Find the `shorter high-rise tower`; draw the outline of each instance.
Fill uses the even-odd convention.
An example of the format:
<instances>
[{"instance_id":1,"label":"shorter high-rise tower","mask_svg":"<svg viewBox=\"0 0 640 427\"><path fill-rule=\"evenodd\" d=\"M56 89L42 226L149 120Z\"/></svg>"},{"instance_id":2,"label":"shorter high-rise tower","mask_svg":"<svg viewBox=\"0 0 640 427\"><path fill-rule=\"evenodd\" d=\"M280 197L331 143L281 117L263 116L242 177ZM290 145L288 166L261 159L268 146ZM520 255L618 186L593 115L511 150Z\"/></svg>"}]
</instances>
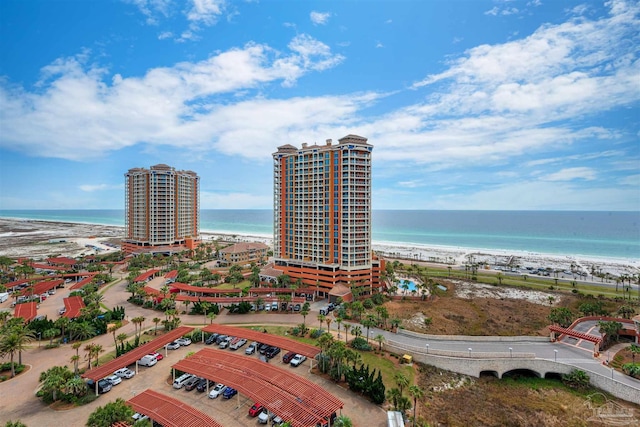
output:
<instances>
[{"instance_id":1,"label":"shorter high-rise tower","mask_svg":"<svg viewBox=\"0 0 640 427\"><path fill-rule=\"evenodd\" d=\"M200 217L199 206L199 176L193 171L178 171L168 165L158 164L147 169L141 168L130 169L125 175L125 219L126 237L123 243L123 250L128 253L143 252L174 252L186 249L194 249L199 238Z\"/></svg>"}]
</instances>

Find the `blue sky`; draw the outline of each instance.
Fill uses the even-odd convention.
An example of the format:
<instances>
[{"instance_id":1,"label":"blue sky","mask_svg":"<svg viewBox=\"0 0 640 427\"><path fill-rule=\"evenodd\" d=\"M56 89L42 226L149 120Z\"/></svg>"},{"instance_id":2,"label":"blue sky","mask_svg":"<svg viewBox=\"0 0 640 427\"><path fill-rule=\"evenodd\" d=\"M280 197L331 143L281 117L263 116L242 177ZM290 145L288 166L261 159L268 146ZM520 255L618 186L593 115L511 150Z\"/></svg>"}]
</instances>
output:
<instances>
[{"instance_id":1,"label":"blue sky","mask_svg":"<svg viewBox=\"0 0 640 427\"><path fill-rule=\"evenodd\" d=\"M0 209L77 209L124 208L123 174L129 169L163 163L201 175L201 208L272 208L272 154L279 145L338 139L350 133L366 136L373 145L373 209L640 210L640 4L636 1L503 0L249 1L213 0L41 1L0 1Z\"/></svg>"}]
</instances>

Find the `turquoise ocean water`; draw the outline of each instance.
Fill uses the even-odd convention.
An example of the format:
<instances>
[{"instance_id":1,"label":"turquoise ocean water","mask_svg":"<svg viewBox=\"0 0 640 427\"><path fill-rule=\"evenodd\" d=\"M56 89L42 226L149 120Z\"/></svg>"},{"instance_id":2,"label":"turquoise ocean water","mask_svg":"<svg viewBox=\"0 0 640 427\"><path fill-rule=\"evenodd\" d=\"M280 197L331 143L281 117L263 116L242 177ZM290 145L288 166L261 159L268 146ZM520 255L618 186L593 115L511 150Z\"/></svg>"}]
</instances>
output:
<instances>
[{"instance_id":1,"label":"turquoise ocean water","mask_svg":"<svg viewBox=\"0 0 640 427\"><path fill-rule=\"evenodd\" d=\"M640 260L640 212L521 211L451 211L413 210L373 210L373 241L383 243L431 245L477 249L508 250L567 255L579 255L636 260ZM255 235L273 237L273 214L271 210L213 210L203 209L201 213L201 230L242 235ZM0 217L18 218L51 221L102 224L124 226L124 210L0 210Z\"/></svg>"}]
</instances>

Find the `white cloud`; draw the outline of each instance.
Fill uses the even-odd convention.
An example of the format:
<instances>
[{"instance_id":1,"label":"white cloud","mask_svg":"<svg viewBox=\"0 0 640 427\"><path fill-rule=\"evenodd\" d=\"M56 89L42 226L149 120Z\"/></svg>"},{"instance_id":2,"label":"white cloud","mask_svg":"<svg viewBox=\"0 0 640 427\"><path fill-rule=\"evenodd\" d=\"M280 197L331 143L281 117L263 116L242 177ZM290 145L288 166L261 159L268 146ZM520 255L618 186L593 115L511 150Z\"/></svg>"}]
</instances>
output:
<instances>
[{"instance_id":1,"label":"white cloud","mask_svg":"<svg viewBox=\"0 0 640 427\"><path fill-rule=\"evenodd\" d=\"M58 60L42 69L42 78L37 90L32 92L0 80L0 126L3 130L0 145L37 155L72 159L95 158L106 152L140 143L169 145L194 148L210 146L218 137L220 130L212 120L235 108L244 114L237 124L236 132L242 133L247 126L247 117L259 116L260 111L245 111L243 103L227 106L219 105L207 98L214 95L250 89L260 85L279 81L287 85L294 84L297 79L312 71L322 71L339 63L343 57L332 53L328 46L306 35L299 35L290 42L290 53L277 52L268 46L250 43L241 48L234 48L198 62L182 62L170 67L150 69L144 76L123 78L119 73L108 79L107 70L86 65L86 55ZM345 112L340 103L350 112L354 112L362 101L350 96L343 99L328 97L324 103L320 97L317 104L311 99L306 101L311 125L327 122L323 117L341 120L331 110ZM256 106L263 107L275 116L285 113L291 105L302 109L302 104L294 102L274 101L273 105L279 105L279 112L271 111L269 102L257 102Z\"/></svg>"},{"instance_id":2,"label":"white cloud","mask_svg":"<svg viewBox=\"0 0 640 427\"><path fill-rule=\"evenodd\" d=\"M409 181L404 181L398 182L398 186L400 187L409 188L415 188L420 187L424 185L422 181L423 180L411 180Z\"/></svg>"},{"instance_id":3,"label":"white cloud","mask_svg":"<svg viewBox=\"0 0 640 427\"><path fill-rule=\"evenodd\" d=\"M394 21L391 19L389 19L385 21L385 24L390 24Z\"/></svg>"},{"instance_id":4,"label":"white cloud","mask_svg":"<svg viewBox=\"0 0 640 427\"><path fill-rule=\"evenodd\" d=\"M218 18L222 13L225 4L225 0L191 0L192 4L191 8L187 13L187 19L192 22L201 23L208 26L215 24Z\"/></svg>"},{"instance_id":5,"label":"white cloud","mask_svg":"<svg viewBox=\"0 0 640 427\"><path fill-rule=\"evenodd\" d=\"M378 48L383 48L384 46L381 42L377 41L375 47Z\"/></svg>"},{"instance_id":6,"label":"white cloud","mask_svg":"<svg viewBox=\"0 0 640 427\"><path fill-rule=\"evenodd\" d=\"M573 168L566 168L559 171L542 177L541 179L545 181L572 181L577 179L586 180L590 181L595 179L596 175L595 170L587 167L577 167Z\"/></svg>"},{"instance_id":7,"label":"white cloud","mask_svg":"<svg viewBox=\"0 0 640 427\"><path fill-rule=\"evenodd\" d=\"M325 25L328 21L331 15L332 14L327 12L321 13L323 12L312 11L310 14L310 18L313 24L316 25Z\"/></svg>"},{"instance_id":8,"label":"white cloud","mask_svg":"<svg viewBox=\"0 0 640 427\"><path fill-rule=\"evenodd\" d=\"M121 185L101 184L83 184L85 185L80 185L78 188L83 191L86 192L104 191L107 190L121 189L124 187L120 184Z\"/></svg>"},{"instance_id":9,"label":"white cloud","mask_svg":"<svg viewBox=\"0 0 640 427\"><path fill-rule=\"evenodd\" d=\"M493 7L493 8L484 12L485 15L497 16L498 15L506 16L516 14L520 11L517 8L513 7L508 7L502 8L502 9L496 6Z\"/></svg>"},{"instance_id":10,"label":"white cloud","mask_svg":"<svg viewBox=\"0 0 640 427\"><path fill-rule=\"evenodd\" d=\"M173 37L173 33L170 31L163 31L158 35L158 39L161 40L162 40Z\"/></svg>"},{"instance_id":11,"label":"white cloud","mask_svg":"<svg viewBox=\"0 0 640 427\"><path fill-rule=\"evenodd\" d=\"M160 17L166 17L169 15L169 11L171 0L124 0L136 6L139 10L146 18L146 23L150 25L158 25Z\"/></svg>"}]
</instances>

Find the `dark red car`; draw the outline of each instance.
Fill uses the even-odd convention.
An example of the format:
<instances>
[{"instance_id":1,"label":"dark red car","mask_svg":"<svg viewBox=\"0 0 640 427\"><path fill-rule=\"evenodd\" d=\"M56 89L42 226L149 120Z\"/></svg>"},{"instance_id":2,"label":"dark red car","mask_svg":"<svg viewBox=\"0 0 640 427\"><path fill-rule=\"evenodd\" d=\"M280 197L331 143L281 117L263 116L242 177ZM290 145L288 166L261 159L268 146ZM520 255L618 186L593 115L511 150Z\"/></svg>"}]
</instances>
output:
<instances>
[{"instance_id":1,"label":"dark red car","mask_svg":"<svg viewBox=\"0 0 640 427\"><path fill-rule=\"evenodd\" d=\"M259 415L262 411L263 409L263 405L257 402L253 404L253 405L249 410L249 414L251 417L255 417Z\"/></svg>"}]
</instances>

